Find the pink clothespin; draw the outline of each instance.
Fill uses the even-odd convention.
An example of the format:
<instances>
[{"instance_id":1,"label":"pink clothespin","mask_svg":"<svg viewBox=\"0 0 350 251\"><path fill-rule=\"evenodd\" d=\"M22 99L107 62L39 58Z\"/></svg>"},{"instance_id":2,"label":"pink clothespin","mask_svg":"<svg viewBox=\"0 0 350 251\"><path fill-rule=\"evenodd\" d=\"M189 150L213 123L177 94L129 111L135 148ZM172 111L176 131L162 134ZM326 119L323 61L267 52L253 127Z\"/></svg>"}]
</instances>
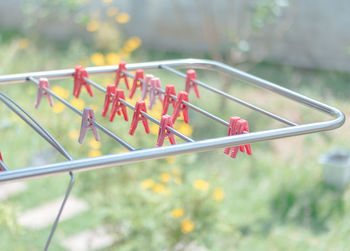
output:
<instances>
[{"instance_id":1,"label":"pink clothespin","mask_svg":"<svg viewBox=\"0 0 350 251\"><path fill-rule=\"evenodd\" d=\"M125 121L128 121L128 116L125 104L124 104L120 101L121 99L125 100L124 90L120 89L116 89L113 101L111 112L109 117L109 121L113 122L116 113L119 115L123 114Z\"/></svg>"},{"instance_id":2,"label":"pink clothespin","mask_svg":"<svg viewBox=\"0 0 350 251\"><path fill-rule=\"evenodd\" d=\"M86 86L85 87L90 96L93 97L93 93L91 87L91 86L83 79L88 77L88 74L84 67L80 66L82 65L77 65L76 67L75 65L74 82L74 86L73 95L77 98L79 98L82 86Z\"/></svg>"},{"instance_id":3,"label":"pink clothespin","mask_svg":"<svg viewBox=\"0 0 350 251\"><path fill-rule=\"evenodd\" d=\"M188 112L189 109L187 105L183 104L183 100L184 101L188 102L189 101L188 97L188 93L183 91L180 91L178 94L177 99L175 103L174 110L172 116L172 123L174 124L176 120L180 115L181 111L182 111L185 123L188 123L189 119Z\"/></svg>"},{"instance_id":4,"label":"pink clothespin","mask_svg":"<svg viewBox=\"0 0 350 251\"><path fill-rule=\"evenodd\" d=\"M237 116L232 116L229 123L228 136L237 135L245 133L249 133L249 129L247 121ZM245 145L231 147L227 147L224 149L224 153L228 155L230 154L231 159L232 158L236 158L238 152L238 148L242 152L246 151L248 155L252 155L252 151L250 143Z\"/></svg>"},{"instance_id":5,"label":"pink clothespin","mask_svg":"<svg viewBox=\"0 0 350 251\"><path fill-rule=\"evenodd\" d=\"M125 61L121 61L118 68L116 75L115 83L116 89L118 86L121 78L124 78L125 83L128 90L130 89L129 87L128 78L126 74L123 72L128 70L126 68L126 63Z\"/></svg>"},{"instance_id":6,"label":"pink clothespin","mask_svg":"<svg viewBox=\"0 0 350 251\"><path fill-rule=\"evenodd\" d=\"M110 104L111 104L113 100L113 95L114 97L116 89L115 85L111 84L112 85L108 85L107 88L105 96L104 107L103 106L102 116L105 117L108 112Z\"/></svg>"},{"instance_id":7,"label":"pink clothespin","mask_svg":"<svg viewBox=\"0 0 350 251\"><path fill-rule=\"evenodd\" d=\"M0 159L3 163L4 162L2 156L0 151ZM3 171L4 171L0 166L0 172Z\"/></svg>"},{"instance_id":8,"label":"pink clothespin","mask_svg":"<svg viewBox=\"0 0 350 251\"><path fill-rule=\"evenodd\" d=\"M135 75L133 83L129 96L129 97L131 100L137 88L138 87L142 88L142 82L141 82L144 78L144 70L142 69L137 69Z\"/></svg>"},{"instance_id":9,"label":"pink clothespin","mask_svg":"<svg viewBox=\"0 0 350 251\"><path fill-rule=\"evenodd\" d=\"M176 96L176 94L175 87L172 85L167 85L165 89L165 92L163 100L163 104L162 115L166 114L168 110L169 106L169 104L172 104L174 110L176 99L172 98L172 96L170 95Z\"/></svg>"},{"instance_id":10,"label":"pink clothespin","mask_svg":"<svg viewBox=\"0 0 350 251\"><path fill-rule=\"evenodd\" d=\"M147 113L145 101L141 100L137 101L135 106L133 118L129 132L130 135L133 135L137 127L139 121L142 120L146 133L149 134L150 131L148 123L147 118L142 115L141 111Z\"/></svg>"},{"instance_id":11,"label":"pink clothespin","mask_svg":"<svg viewBox=\"0 0 350 251\"><path fill-rule=\"evenodd\" d=\"M169 127L173 128L173 124L171 118L171 116L167 115L163 115L161 118L160 124L159 127L158 137L156 145L158 147L162 146L164 142L165 137L168 137L171 144L176 144L174 134L167 129L167 127Z\"/></svg>"},{"instance_id":12,"label":"pink clothespin","mask_svg":"<svg viewBox=\"0 0 350 251\"><path fill-rule=\"evenodd\" d=\"M96 141L98 141L100 140L99 135L97 129L93 123L91 122L94 121L94 122L96 121L94 112L92 108L84 108L82 116L82 120L80 134L78 141L81 145L85 137L87 129L89 129L89 127L92 131Z\"/></svg>"},{"instance_id":13,"label":"pink clothespin","mask_svg":"<svg viewBox=\"0 0 350 251\"><path fill-rule=\"evenodd\" d=\"M193 88L195 92L197 98L200 98L200 96L197 85L194 81L195 80L197 80L196 73L196 71L192 69L191 69L187 71L186 85L185 90L188 94L191 88Z\"/></svg>"},{"instance_id":14,"label":"pink clothespin","mask_svg":"<svg viewBox=\"0 0 350 251\"><path fill-rule=\"evenodd\" d=\"M163 94L156 88L161 88L161 83L159 78L152 78L151 82L150 91L150 99L148 108L151 109L152 109L152 107L156 102L156 97L158 96L159 99L162 103L163 101Z\"/></svg>"},{"instance_id":15,"label":"pink clothespin","mask_svg":"<svg viewBox=\"0 0 350 251\"><path fill-rule=\"evenodd\" d=\"M146 74L145 79L142 84L141 88L142 90L141 99L144 100L146 99L147 95L147 94L150 90L151 82L154 77L152 74Z\"/></svg>"},{"instance_id":16,"label":"pink clothespin","mask_svg":"<svg viewBox=\"0 0 350 251\"><path fill-rule=\"evenodd\" d=\"M36 110L37 109L40 103L43 96L46 96L48 100L51 107L53 106L53 101L51 95L45 90L43 89L45 88L49 89L49 83L47 78L39 78L39 83L38 87L37 98L35 106Z\"/></svg>"}]
</instances>

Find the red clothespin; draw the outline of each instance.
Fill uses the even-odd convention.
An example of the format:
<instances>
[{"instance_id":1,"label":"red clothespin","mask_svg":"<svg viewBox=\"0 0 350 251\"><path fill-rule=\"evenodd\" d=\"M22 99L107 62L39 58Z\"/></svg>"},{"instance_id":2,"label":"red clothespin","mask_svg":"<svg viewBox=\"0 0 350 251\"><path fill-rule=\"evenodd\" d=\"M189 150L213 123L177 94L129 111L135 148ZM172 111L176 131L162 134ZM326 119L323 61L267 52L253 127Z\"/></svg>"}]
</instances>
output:
<instances>
[{"instance_id":1,"label":"red clothespin","mask_svg":"<svg viewBox=\"0 0 350 251\"><path fill-rule=\"evenodd\" d=\"M176 96L176 94L175 87L172 85L167 85L165 89L165 92L163 100L163 104L162 115L166 114L168 110L169 106L169 104L172 104L174 110L176 99L172 98L171 95Z\"/></svg>"},{"instance_id":2,"label":"red clothespin","mask_svg":"<svg viewBox=\"0 0 350 251\"><path fill-rule=\"evenodd\" d=\"M228 136L237 135L245 133L249 133L249 129L247 121L237 116L232 116L229 123ZM224 153L228 155L230 154L231 158L236 158L238 152L238 148L242 152L246 151L248 155L252 155L252 151L250 143L245 145L230 147L228 147L224 149Z\"/></svg>"},{"instance_id":3,"label":"red clothespin","mask_svg":"<svg viewBox=\"0 0 350 251\"><path fill-rule=\"evenodd\" d=\"M48 100L51 107L53 106L53 101L51 95L45 90L43 89L45 88L49 89L49 83L47 78L39 78L39 82L38 89L37 98L35 106L36 110L37 109L40 103L43 96L46 96Z\"/></svg>"},{"instance_id":4,"label":"red clothespin","mask_svg":"<svg viewBox=\"0 0 350 251\"><path fill-rule=\"evenodd\" d=\"M129 132L130 135L133 135L137 127L139 121L142 120L145 130L147 134L150 132L148 122L146 118L142 115L141 111L147 113L145 101L141 100L137 101L135 106L133 118Z\"/></svg>"},{"instance_id":5,"label":"red clothespin","mask_svg":"<svg viewBox=\"0 0 350 251\"><path fill-rule=\"evenodd\" d=\"M180 91L178 94L177 99L175 103L174 110L172 116L172 121L174 124L176 120L180 115L181 111L182 111L185 123L188 123L189 119L188 112L189 109L187 105L183 104L182 100L188 102L188 93L183 91Z\"/></svg>"},{"instance_id":6,"label":"red clothespin","mask_svg":"<svg viewBox=\"0 0 350 251\"><path fill-rule=\"evenodd\" d=\"M195 80L197 80L196 73L196 71L192 69L191 69L187 71L186 85L185 90L188 94L191 88L193 88L195 92L197 98L200 98L200 96L197 85L194 81Z\"/></svg>"},{"instance_id":7,"label":"red clothespin","mask_svg":"<svg viewBox=\"0 0 350 251\"><path fill-rule=\"evenodd\" d=\"M144 100L146 99L147 95L147 94L150 90L151 82L154 77L152 74L146 74L145 79L142 84L141 88L142 90L141 99Z\"/></svg>"},{"instance_id":8,"label":"red clothespin","mask_svg":"<svg viewBox=\"0 0 350 251\"><path fill-rule=\"evenodd\" d=\"M174 134L167 129L167 127L169 127L173 128L173 124L172 121L171 116L167 115L163 115L161 118L160 124L159 127L158 137L156 145L158 147L162 146L164 142L165 137L168 137L171 144L176 144Z\"/></svg>"},{"instance_id":9,"label":"red clothespin","mask_svg":"<svg viewBox=\"0 0 350 251\"><path fill-rule=\"evenodd\" d=\"M3 159L1 153L0 151L0 153L0 159L3 163ZM0 166L0 172L3 171L3 170Z\"/></svg>"},{"instance_id":10,"label":"red clothespin","mask_svg":"<svg viewBox=\"0 0 350 251\"><path fill-rule=\"evenodd\" d=\"M128 70L126 68L126 63L125 61L121 61L118 68L116 75L115 84L116 87L118 87L119 83L121 78L124 78L125 83L128 90L130 89L129 87L128 78L126 74L123 72Z\"/></svg>"},{"instance_id":11,"label":"red clothespin","mask_svg":"<svg viewBox=\"0 0 350 251\"><path fill-rule=\"evenodd\" d=\"M144 78L144 70L142 69L137 69L135 75L133 83L129 96L130 100L132 98L135 92L137 87L143 88L142 87L142 81Z\"/></svg>"},{"instance_id":12,"label":"red clothespin","mask_svg":"<svg viewBox=\"0 0 350 251\"><path fill-rule=\"evenodd\" d=\"M92 108L84 108L82 116L82 120L80 134L78 141L81 145L85 137L87 129L89 129L89 127L92 131L96 141L99 141L99 135L97 130L95 126L92 122L92 121L96 121L94 112Z\"/></svg>"},{"instance_id":13,"label":"red clothespin","mask_svg":"<svg viewBox=\"0 0 350 251\"><path fill-rule=\"evenodd\" d=\"M83 79L88 77L88 74L84 67L80 66L82 65L77 65L76 67L75 65L74 82L74 86L73 95L77 98L79 98L82 86L86 86L85 87L90 96L93 97L93 93L91 87L91 86Z\"/></svg>"},{"instance_id":14,"label":"red clothespin","mask_svg":"<svg viewBox=\"0 0 350 251\"><path fill-rule=\"evenodd\" d=\"M161 88L161 83L159 78L154 78L151 80L150 93L150 99L148 108L151 109L152 109L152 107L156 102L156 97L158 96L159 99L162 103L163 101L163 94L156 88Z\"/></svg>"},{"instance_id":15,"label":"red clothespin","mask_svg":"<svg viewBox=\"0 0 350 251\"><path fill-rule=\"evenodd\" d=\"M111 104L113 100L113 96L115 95L116 89L115 85L111 84L112 85L108 85L106 91L104 105L102 113L102 116L105 117L108 112L110 104Z\"/></svg>"},{"instance_id":16,"label":"red clothespin","mask_svg":"<svg viewBox=\"0 0 350 251\"><path fill-rule=\"evenodd\" d=\"M120 116L122 111L125 121L128 121L128 116L125 104L124 104L120 101L121 99L125 100L124 90L120 89L116 89L114 96L111 112L109 117L109 121L113 122L116 113Z\"/></svg>"}]
</instances>

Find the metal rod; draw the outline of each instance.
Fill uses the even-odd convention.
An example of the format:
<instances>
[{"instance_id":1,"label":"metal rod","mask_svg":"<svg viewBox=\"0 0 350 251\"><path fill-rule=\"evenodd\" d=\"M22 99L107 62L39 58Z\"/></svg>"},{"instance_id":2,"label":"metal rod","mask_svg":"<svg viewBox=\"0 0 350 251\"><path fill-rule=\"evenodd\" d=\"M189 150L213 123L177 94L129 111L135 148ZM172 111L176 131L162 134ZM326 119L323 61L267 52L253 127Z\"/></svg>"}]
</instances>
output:
<instances>
[{"instance_id":1,"label":"metal rod","mask_svg":"<svg viewBox=\"0 0 350 251\"><path fill-rule=\"evenodd\" d=\"M130 145L125 141L120 138L116 135L104 127L96 121L94 121L90 120L90 123L94 124L94 125L107 135L111 137L113 139L118 142L126 148L131 151L137 150L135 148ZM73 111L80 116L82 116L83 113L69 103L65 100L57 95L49 89L45 87L43 87L43 89L58 100L64 104ZM30 80L37 85L39 84L37 80L35 78L31 77L29 77L29 81Z\"/></svg>"},{"instance_id":2,"label":"metal rod","mask_svg":"<svg viewBox=\"0 0 350 251\"><path fill-rule=\"evenodd\" d=\"M184 135L173 128L169 127L167 127L167 130L179 137L188 142L194 142L194 140L185 135ZM95 82L90 79L86 78L83 79L90 84L95 87L99 90L104 93L106 93L106 89L101 86ZM158 125L160 125L160 124L159 120L158 120L147 113L141 111L141 114L152 122ZM133 110L135 109L135 106L134 106L123 99L120 99L120 102L127 106L129 108Z\"/></svg>"},{"instance_id":3,"label":"metal rod","mask_svg":"<svg viewBox=\"0 0 350 251\"><path fill-rule=\"evenodd\" d=\"M268 116L285 124L293 126L296 126L297 124L267 111L242 100L222 91L211 86L201 81L197 80L193 80L195 83L209 90L227 98L238 103L263 114ZM170 67L165 65L160 65L160 68L167 70L175 74L184 78L186 78L186 75L181 72Z\"/></svg>"},{"instance_id":4,"label":"metal rod","mask_svg":"<svg viewBox=\"0 0 350 251\"><path fill-rule=\"evenodd\" d=\"M0 160L0 171L9 171L9 170L1 159Z\"/></svg>"}]
</instances>

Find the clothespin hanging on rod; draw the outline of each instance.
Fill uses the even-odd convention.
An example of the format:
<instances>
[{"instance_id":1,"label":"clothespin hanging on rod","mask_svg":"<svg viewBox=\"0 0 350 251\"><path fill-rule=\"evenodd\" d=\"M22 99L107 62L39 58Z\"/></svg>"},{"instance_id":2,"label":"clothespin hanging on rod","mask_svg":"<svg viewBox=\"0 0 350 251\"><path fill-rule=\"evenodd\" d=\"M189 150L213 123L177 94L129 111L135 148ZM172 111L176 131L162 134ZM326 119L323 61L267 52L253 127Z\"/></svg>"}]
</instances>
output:
<instances>
[{"instance_id":1,"label":"clothespin hanging on rod","mask_svg":"<svg viewBox=\"0 0 350 251\"><path fill-rule=\"evenodd\" d=\"M142 100L145 100L147 96L147 94L150 90L151 82L154 77L152 74L146 74L145 79L142 84L141 88L142 92L141 97Z\"/></svg>"},{"instance_id":2,"label":"clothespin hanging on rod","mask_svg":"<svg viewBox=\"0 0 350 251\"><path fill-rule=\"evenodd\" d=\"M195 92L197 98L200 98L200 94L199 93L197 84L192 80L197 80L196 73L196 71L192 69L191 69L187 71L186 85L185 90L188 94L189 93L191 88L193 88Z\"/></svg>"},{"instance_id":3,"label":"clothespin hanging on rod","mask_svg":"<svg viewBox=\"0 0 350 251\"><path fill-rule=\"evenodd\" d=\"M165 89L165 92L163 100L163 104L162 115L166 114L168 110L169 106L169 104L172 104L174 110L176 99L172 98L171 95L177 96L176 95L175 87L172 85L167 85Z\"/></svg>"},{"instance_id":4,"label":"clothespin hanging on rod","mask_svg":"<svg viewBox=\"0 0 350 251\"><path fill-rule=\"evenodd\" d=\"M135 75L133 83L129 96L130 99L132 99L133 95L134 95L137 88L138 87L142 88L142 84L141 80L145 79L144 78L144 70L142 69L137 69Z\"/></svg>"},{"instance_id":5,"label":"clothespin hanging on rod","mask_svg":"<svg viewBox=\"0 0 350 251\"><path fill-rule=\"evenodd\" d=\"M189 119L188 112L189 108L187 105L183 104L183 101L187 102L189 101L188 97L188 93L183 91L180 91L178 94L177 99L175 103L174 110L172 116L172 123L174 124L176 120L179 116L180 116L181 110L184 118L184 122L187 123L188 123Z\"/></svg>"},{"instance_id":6,"label":"clothespin hanging on rod","mask_svg":"<svg viewBox=\"0 0 350 251\"><path fill-rule=\"evenodd\" d=\"M37 95L37 99L35 105L36 110L40 104L41 100L43 96L46 96L48 100L51 107L53 106L53 101L51 95L45 90L43 89L45 88L49 89L49 83L47 78L39 78L38 90Z\"/></svg>"},{"instance_id":7,"label":"clothespin hanging on rod","mask_svg":"<svg viewBox=\"0 0 350 251\"><path fill-rule=\"evenodd\" d=\"M98 141L100 140L99 135L97 129L93 123L92 124L92 120L94 122L96 121L94 112L92 108L84 108L82 116L82 120L80 134L78 141L81 145L86 135L86 131L90 128L92 131L96 141Z\"/></svg>"},{"instance_id":8,"label":"clothespin hanging on rod","mask_svg":"<svg viewBox=\"0 0 350 251\"><path fill-rule=\"evenodd\" d=\"M173 124L172 121L171 116L167 115L163 115L160 122L158 136L156 146L159 147L163 145L165 137L168 137L171 144L176 144L174 134L167 129L167 127L169 127L173 128Z\"/></svg>"},{"instance_id":9,"label":"clothespin hanging on rod","mask_svg":"<svg viewBox=\"0 0 350 251\"><path fill-rule=\"evenodd\" d=\"M139 121L142 120L146 133L149 134L150 131L148 123L147 118L142 115L141 111L147 113L145 101L141 100L140 100L136 102L136 103L134 111L133 118L129 132L130 135L133 135L137 127Z\"/></svg>"},{"instance_id":10,"label":"clothespin hanging on rod","mask_svg":"<svg viewBox=\"0 0 350 251\"><path fill-rule=\"evenodd\" d=\"M247 121L237 116L234 116L230 119L228 131L228 136L237 135L239 135L245 133L249 133L249 129ZM246 151L248 155L252 155L252 151L250 143L245 145L231 147L227 147L224 149L224 153L228 155L232 158L236 158L238 152L238 148L242 152Z\"/></svg>"},{"instance_id":11,"label":"clothespin hanging on rod","mask_svg":"<svg viewBox=\"0 0 350 251\"><path fill-rule=\"evenodd\" d=\"M120 89L116 89L114 96L111 112L109 117L109 121L113 122L116 112L118 115L122 115L120 114L123 113L124 119L126 121L128 121L128 116L126 106L120 101L121 99L125 100L124 90Z\"/></svg>"},{"instance_id":12,"label":"clothespin hanging on rod","mask_svg":"<svg viewBox=\"0 0 350 251\"><path fill-rule=\"evenodd\" d=\"M119 84L121 78L124 78L125 83L128 90L130 89L129 86L128 80L128 76L123 72L128 70L126 68L126 63L125 61L121 61L118 68L116 75L115 83L115 87L117 88Z\"/></svg>"},{"instance_id":13,"label":"clothespin hanging on rod","mask_svg":"<svg viewBox=\"0 0 350 251\"><path fill-rule=\"evenodd\" d=\"M156 88L161 88L161 83L159 78L152 78L151 82L150 91L150 99L148 108L151 109L152 109L152 107L156 102L157 95L161 103L162 101L163 103L163 94Z\"/></svg>"},{"instance_id":14,"label":"clothespin hanging on rod","mask_svg":"<svg viewBox=\"0 0 350 251\"><path fill-rule=\"evenodd\" d=\"M103 108L102 112L102 116L105 117L108 112L110 104L113 102L113 96L115 95L116 89L115 85L113 84L109 85L108 84L105 95L105 99Z\"/></svg>"},{"instance_id":15,"label":"clothespin hanging on rod","mask_svg":"<svg viewBox=\"0 0 350 251\"><path fill-rule=\"evenodd\" d=\"M82 86L86 86L85 87L90 96L93 97L93 93L91 87L84 79L84 78L88 78L88 74L84 67L80 66L82 65L77 65L76 67L75 65L74 82L74 86L73 95L77 98L79 98Z\"/></svg>"}]
</instances>

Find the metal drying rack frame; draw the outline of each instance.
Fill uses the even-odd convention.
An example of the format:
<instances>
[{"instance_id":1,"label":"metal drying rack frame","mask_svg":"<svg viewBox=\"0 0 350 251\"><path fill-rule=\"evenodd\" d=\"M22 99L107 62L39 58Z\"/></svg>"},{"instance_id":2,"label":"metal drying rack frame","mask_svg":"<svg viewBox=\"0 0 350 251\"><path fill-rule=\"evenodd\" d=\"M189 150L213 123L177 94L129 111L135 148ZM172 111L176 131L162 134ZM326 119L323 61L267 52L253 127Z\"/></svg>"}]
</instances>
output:
<instances>
[{"instance_id":1,"label":"metal drying rack frame","mask_svg":"<svg viewBox=\"0 0 350 251\"><path fill-rule=\"evenodd\" d=\"M74 160L69 154L46 129L12 99L0 91L0 100L6 105L63 155L68 161L40 166L11 170L0 160L0 166L3 170L0 174L0 183L53 175L60 173L69 173L71 178L67 191L45 247L47 251L64 206L72 187L74 180L73 172L90 170L134 163L154 159L158 159L186 153L207 151L226 147L243 145L256 142L294 136L335 129L341 126L345 120L345 116L340 110L270 82L216 61L196 59L181 59L173 60L126 64L127 71L139 69L150 70L161 69L184 78L187 76L176 69L183 68L202 69L218 71L280 95L284 97L330 115L333 119L323 122L319 122L300 125L272 113L242 100L218 89L199 80L193 80L197 85L278 121L288 126L287 127L224 137L196 141L171 128L166 128L187 142L169 146L140 149L135 148L97 122L92 120L94 126L125 147L130 152ZM8 75L0 76L0 85L27 82L31 82L38 86L38 79L44 77L50 80L69 78L74 76L75 69L58 70ZM116 73L118 66L112 66L86 67L87 74L99 74ZM226 121L188 102L183 101L189 108L206 116L225 126L230 125ZM49 94L65 105L81 117L83 113L47 88L44 88ZM102 92L106 92L106 88L85 77L86 82ZM159 121L148 114L144 113L145 117L152 122L159 125ZM134 106L122 99L121 102L129 108L134 110ZM122 72L129 77L135 77L130 72ZM158 88L158 91L165 93L162 89Z\"/></svg>"}]
</instances>

